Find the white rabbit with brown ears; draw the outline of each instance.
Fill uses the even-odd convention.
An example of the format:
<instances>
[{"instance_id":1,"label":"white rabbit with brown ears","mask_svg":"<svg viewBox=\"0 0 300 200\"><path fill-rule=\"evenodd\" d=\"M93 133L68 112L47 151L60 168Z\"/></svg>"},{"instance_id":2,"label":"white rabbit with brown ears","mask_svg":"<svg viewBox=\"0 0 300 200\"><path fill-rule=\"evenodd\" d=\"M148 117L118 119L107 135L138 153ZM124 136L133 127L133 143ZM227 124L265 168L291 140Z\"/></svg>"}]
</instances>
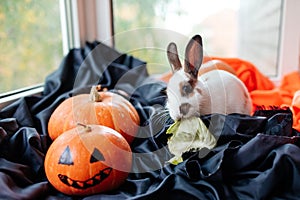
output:
<instances>
[{"instance_id":1,"label":"white rabbit with brown ears","mask_svg":"<svg viewBox=\"0 0 300 200\"><path fill-rule=\"evenodd\" d=\"M188 43L185 50L185 58L183 68L178 55L177 48L175 43L170 43L167 48L167 55L173 71L173 74L169 81L167 88L167 108L172 119L176 121L181 119L186 118L215 113L226 114L236 113L250 115L252 107L251 100L247 89L241 80L234 75L224 70L212 70L203 74L198 77L198 72L202 64L203 54L202 39L200 35L195 35Z\"/></svg>"}]
</instances>

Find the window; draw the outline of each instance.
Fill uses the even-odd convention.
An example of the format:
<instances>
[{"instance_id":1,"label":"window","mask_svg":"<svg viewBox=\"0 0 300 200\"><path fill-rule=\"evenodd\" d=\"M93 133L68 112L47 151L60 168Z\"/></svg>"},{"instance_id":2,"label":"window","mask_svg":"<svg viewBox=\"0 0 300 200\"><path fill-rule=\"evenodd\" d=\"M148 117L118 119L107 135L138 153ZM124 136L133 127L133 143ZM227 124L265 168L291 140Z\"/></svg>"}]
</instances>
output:
<instances>
[{"instance_id":1,"label":"window","mask_svg":"<svg viewBox=\"0 0 300 200\"><path fill-rule=\"evenodd\" d=\"M260 0L213 0L209 1L205 0L165 0L161 1L147 0L142 1L122 0L113 0L114 16L115 44L117 48L130 53L147 61L150 73L160 73L164 71L169 70L169 66L166 62L165 51L167 45L170 41L174 41L179 44L179 49L183 51L188 38L197 33L202 35L204 42L204 50L208 56L233 57L237 57L248 60L256 65L261 71L270 76L278 76L278 61L280 44L281 20L283 9L283 0L266 1Z\"/></svg>"},{"instance_id":2,"label":"window","mask_svg":"<svg viewBox=\"0 0 300 200\"><path fill-rule=\"evenodd\" d=\"M45 77L59 66L63 56L70 49L84 46L85 42L97 40L115 47L119 51L133 55L147 62L148 69L151 74L161 73L170 70L165 53L167 44L171 41L176 41L182 56L187 41L194 33L199 33L203 36L205 53L209 56L235 56L246 59L252 62L264 73L270 76L274 82L286 73L297 70L299 65L300 27L295 19L300 19L300 0L276 0L272 1L256 0L157 0L145 0L141 1L131 0L58 0L51 1L43 0L28 0L20 1L2 0L0 4L0 43L1 47L0 68L0 108L6 100L1 93L28 86L43 83Z\"/></svg>"},{"instance_id":3,"label":"window","mask_svg":"<svg viewBox=\"0 0 300 200\"><path fill-rule=\"evenodd\" d=\"M0 3L0 62L0 93L2 93L21 88L38 84L43 83L46 76L58 67L63 55L62 50L62 44L59 1L57 0L52 1L44 0L28 0L20 1L2 0Z\"/></svg>"}]
</instances>

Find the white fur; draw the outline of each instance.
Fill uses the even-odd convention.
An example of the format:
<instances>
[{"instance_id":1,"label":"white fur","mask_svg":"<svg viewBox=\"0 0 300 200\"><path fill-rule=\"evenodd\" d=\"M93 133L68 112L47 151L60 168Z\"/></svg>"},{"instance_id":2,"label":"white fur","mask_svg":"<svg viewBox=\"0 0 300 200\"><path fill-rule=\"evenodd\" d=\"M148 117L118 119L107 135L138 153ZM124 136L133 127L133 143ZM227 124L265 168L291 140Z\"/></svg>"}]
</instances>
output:
<instances>
[{"instance_id":1,"label":"white fur","mask_svg":"<svg viewBox=\"0 0 300 200\"><path fill-rule=\"evenodd\" d=\"M167 88L167 94L168 98L167 105L170 115L173 120L177 120L182 118L186 118L214 113L226 114L235 113L245 114L249 115L251 113L252 105L250 97L247 89L241 80L240 80L235 76L230 73L223 70L213 70L203 74L198 79L196 88L199 88L201 91L201 95L196 89L193 95L187 97L181 96L179 83L190 80L187 74L181 69L174 73L169 82ZM186 115L181 114L179 110L180 105L184 103L189 103L191 107Z\"/></svg>"}]
</instances>

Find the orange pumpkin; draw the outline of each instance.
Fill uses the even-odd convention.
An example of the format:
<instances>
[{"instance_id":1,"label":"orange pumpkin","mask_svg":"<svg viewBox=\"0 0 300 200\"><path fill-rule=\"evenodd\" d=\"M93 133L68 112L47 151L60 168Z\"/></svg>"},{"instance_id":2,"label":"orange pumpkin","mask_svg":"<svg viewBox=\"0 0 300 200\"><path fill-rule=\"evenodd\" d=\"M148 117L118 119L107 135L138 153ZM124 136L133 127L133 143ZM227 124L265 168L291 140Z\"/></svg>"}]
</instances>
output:
<instances>
[{"instance_id":1,"label":"orange pumpkin","mask_svg":"<svg viewBox=\"0 0 300 200\"><path fill-rule=\"evenodd\" d=\"M137 132L140 121L139 115L135 109L130 102L123 97L117 94L111 92L105 91L98 92L98 86L93 86L90 94L82 94L69 98L64 101L55 109L50 118L48 124L48 131L49 135L52 140L56 139L59 135L66 131L75 127L77 123L90 124L97 124L106 126L111 128L122 134L123 136L130 144L134 138Z\"/></svg>"},{"instance_id":2,"label":"orange pumpkin","mask_svg":"<svg viewBox=\"0 0 300 200\"><path fill-rule=\"evenodd\" d=\"M118 188L124 181L127 177L132 165L132 153L129 145L125 139L119 133L112 129L101 125L89 125L84 127L77 127L66 132L59 136L50 146L45 157L45 173L50 183L58 190L63 193L70 195L88 195L112 190Z\"/></svg>"}]
</instances>

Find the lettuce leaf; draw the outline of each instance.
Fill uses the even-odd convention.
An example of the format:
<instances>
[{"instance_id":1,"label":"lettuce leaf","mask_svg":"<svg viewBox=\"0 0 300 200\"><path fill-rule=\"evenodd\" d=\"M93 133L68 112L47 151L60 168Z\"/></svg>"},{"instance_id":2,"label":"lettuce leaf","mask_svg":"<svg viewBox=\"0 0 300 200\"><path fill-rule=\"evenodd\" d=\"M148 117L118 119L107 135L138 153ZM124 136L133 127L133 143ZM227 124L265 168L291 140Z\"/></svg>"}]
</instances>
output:
<instances>
[{"instance_id":1,"label":"lettuce leaf","mask_svg":"<svg viewBox=\"0 0 300 200\"><path fill-rule=\"evenodd\" d=\"M183 161L182 157L182 153L194 151L198 151L204 148L210 149L214 148L217 142L216 138L211 134L205 125L200 118L196 117L192 117L187 119L183 119L175 122L170 126L166 132L166 134L173 134L168 140L168 147L170 151L174 156L173 158L167 161L175 165Z\"/></svg>"}]
</instances>

